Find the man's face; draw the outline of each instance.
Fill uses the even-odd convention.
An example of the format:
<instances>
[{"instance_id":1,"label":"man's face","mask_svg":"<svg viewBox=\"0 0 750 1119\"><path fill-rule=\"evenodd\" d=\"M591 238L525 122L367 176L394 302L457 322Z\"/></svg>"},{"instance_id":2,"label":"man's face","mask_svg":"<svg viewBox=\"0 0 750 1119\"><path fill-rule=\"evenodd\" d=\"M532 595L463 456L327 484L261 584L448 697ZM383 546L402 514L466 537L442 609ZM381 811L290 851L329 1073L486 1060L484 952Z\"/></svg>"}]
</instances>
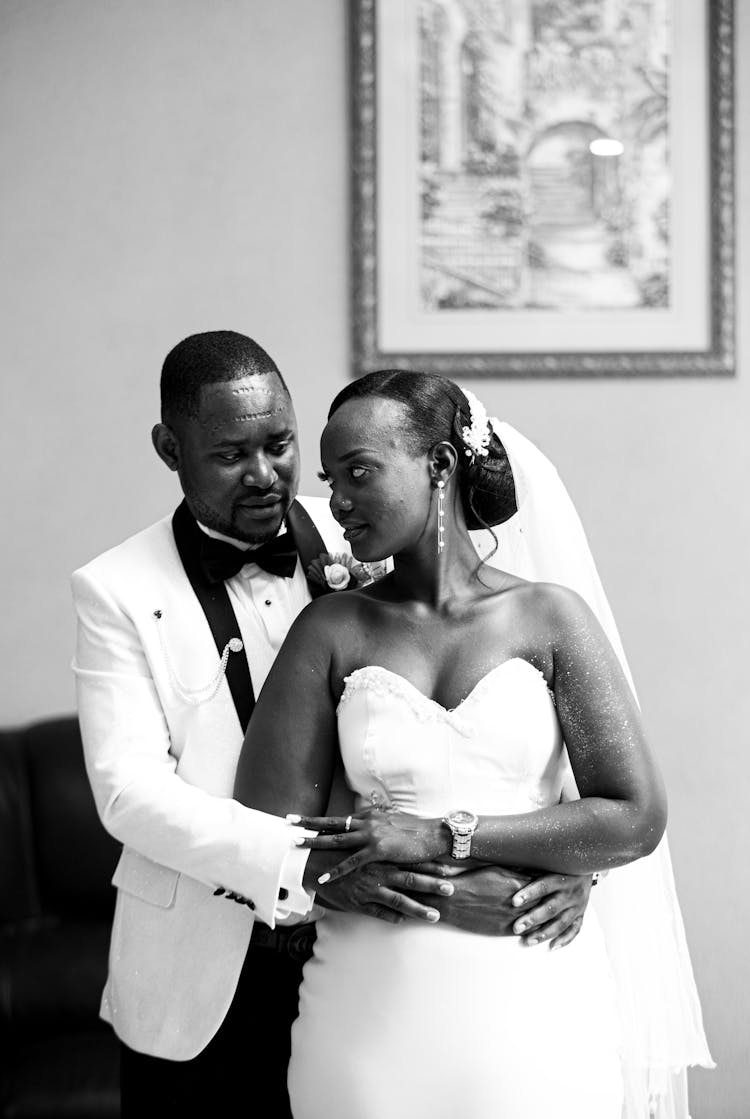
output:
<instances>
[{"instance_id":1,"label":"man's face","mask_svg":"<svg viewBox=\"0 0 750 1119\"><path fill-rule=\"evenodd\" d=\"M290 397L274 375L257 375L203 387L198 417L180 420L173 433L175 438L175 464L190 511L204 525L234 538L250 543L260 543L275 536L297 492L299 480L299 460L296 421Z\"/></svg>"}]
</instances>

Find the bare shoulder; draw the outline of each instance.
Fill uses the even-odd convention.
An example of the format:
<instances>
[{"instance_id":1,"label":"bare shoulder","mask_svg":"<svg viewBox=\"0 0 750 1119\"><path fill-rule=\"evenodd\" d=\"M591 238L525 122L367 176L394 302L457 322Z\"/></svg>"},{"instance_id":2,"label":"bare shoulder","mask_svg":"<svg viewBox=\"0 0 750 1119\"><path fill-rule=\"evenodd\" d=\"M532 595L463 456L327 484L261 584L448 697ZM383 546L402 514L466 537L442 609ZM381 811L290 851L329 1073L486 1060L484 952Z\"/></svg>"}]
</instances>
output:
<instances>
[{"instance_id":1,"label":"bare shoulder","mask_svg":"<svg viewBox=\"0 0 750 1119\"><path fill-rule=\"evenodd\" d=\"M553 583L539 583L537 587L537 608L544 619L544 626L549 638L557 670L584 670L597 676L604 671L622 676L622 668L609 638L596 614L582 596L572 589Z\"/></svg>"},{"instance_id":2,"label":"bare shoulder","mask_svg":"<svg viewBox=\"0 0 750 1119\"><path fill-rule=\"evenodd\" d=\"M304 640L330 642L339 641L349 628L356 625L363 612L367 610L368 598L363 590L348 590L342 592L325 594L313 600L299 614L290 631L295 640Z\"/></svg>"},{"instance_id":3,"label":"bare shoulder","mask_svg":"<svg viewBox=\"0 0 750 1119\"><path fill-rule=\"evenodd\" d=\"M571 588L551 582L534 582L514 577L514 582L506 589L521 610L545 624L552 632L567 631L572 627L576 629L582 626L599 628L599 624L592 610L581 596Z\"/></svg>"}]
</instances>

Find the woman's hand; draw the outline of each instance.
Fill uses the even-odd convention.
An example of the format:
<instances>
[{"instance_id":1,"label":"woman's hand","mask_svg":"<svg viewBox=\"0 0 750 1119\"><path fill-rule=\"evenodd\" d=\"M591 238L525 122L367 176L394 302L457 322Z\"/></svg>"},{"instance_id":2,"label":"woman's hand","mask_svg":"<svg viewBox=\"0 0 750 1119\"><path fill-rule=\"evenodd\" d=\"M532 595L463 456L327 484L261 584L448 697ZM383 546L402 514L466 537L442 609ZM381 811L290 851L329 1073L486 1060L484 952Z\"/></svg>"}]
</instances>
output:
<instances>
[{"instance_id":1,"label":"woman's hand","mask_svg":"<svg viewBox=\"0 0 750 1119\"><path fill-rule=\"evenodd\" d=\"M302 847L328 851L349 850L354 852L317 879L321 885L334 881L369 863L415 864L438 859L449 851L449 833L439 818L425 819L396 810L371 807L344 817L287 816L288 821L320 833L315 837L300 837L296 842Z\"/></svg>"}]
</instances>

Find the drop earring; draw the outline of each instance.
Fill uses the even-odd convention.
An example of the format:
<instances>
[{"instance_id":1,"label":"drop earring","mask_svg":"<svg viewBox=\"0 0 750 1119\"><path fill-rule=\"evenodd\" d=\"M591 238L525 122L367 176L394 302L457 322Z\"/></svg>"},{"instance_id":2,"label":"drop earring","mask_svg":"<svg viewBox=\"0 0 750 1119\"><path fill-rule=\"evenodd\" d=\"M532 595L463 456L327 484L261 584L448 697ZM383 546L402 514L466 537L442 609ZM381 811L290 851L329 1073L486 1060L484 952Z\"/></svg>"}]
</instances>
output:
<instances>
[{"instance_id":1,"label":"drop earring","mask_svg":"<svg viewBox=\"0 0 750 1119\"><path fill-rule=\"evenodd\" d=\"M437 550L438 556L442 553L445 545L444 532L444 511L445 485L444 481L440 480L437 482L438 494L438 529Z\"/></svg>"}]
</instances>

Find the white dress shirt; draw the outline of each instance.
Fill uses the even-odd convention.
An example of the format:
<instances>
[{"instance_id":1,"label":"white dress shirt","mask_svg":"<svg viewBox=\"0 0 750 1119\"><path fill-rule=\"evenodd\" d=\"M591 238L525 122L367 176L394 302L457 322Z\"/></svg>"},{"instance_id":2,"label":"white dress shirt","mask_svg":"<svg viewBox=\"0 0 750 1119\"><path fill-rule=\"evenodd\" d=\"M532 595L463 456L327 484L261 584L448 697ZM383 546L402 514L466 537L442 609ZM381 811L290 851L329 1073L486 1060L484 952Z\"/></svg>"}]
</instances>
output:
<instances>
[{"instance_id":1,"label":"white dress shirt","mask_svg":"<svg viewBox=\"0 0 750 1119\"><path fill-rule=\"evenodd\" d=\"M289 578L273 575L249 560L237 574L224 582L238 623L249 667L254 692L256 699L292 624L300 612L313 599L299 557L293 576ZM302 887L302 878L309 855L309 850L292 847L284 863L280 883L288 895L276 908L277 923L296 923L302 915L314 920L321 911L318 906L313 909L314 895ZM230 544L252 555L254 547L198 523L201 530L209 536ZM279 533L286 529L282 523Z\"/></svg>"}]
</instances>

